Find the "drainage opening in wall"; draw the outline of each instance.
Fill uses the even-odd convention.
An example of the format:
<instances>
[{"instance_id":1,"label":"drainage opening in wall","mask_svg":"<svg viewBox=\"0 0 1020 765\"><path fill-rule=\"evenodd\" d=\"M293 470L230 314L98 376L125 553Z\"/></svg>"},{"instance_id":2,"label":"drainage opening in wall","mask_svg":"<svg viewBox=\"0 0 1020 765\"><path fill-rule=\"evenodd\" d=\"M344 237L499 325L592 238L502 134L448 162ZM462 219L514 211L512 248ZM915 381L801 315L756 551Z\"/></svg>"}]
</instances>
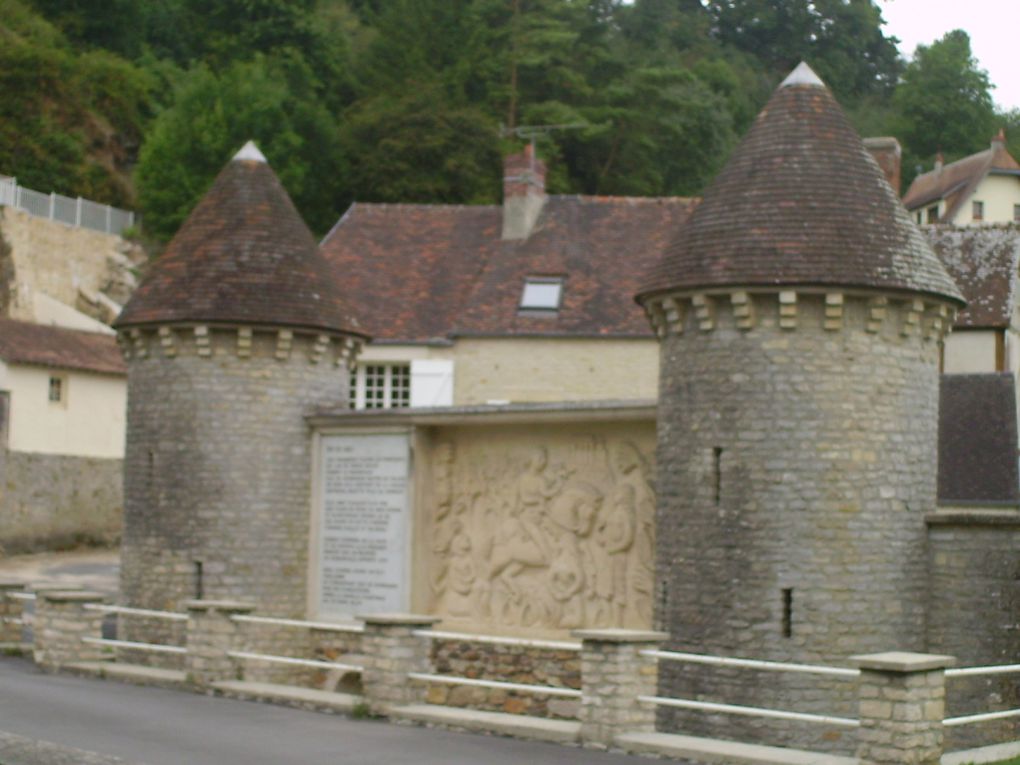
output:
<instances>
[{"instance_id":1,"label":"drainage opening in wall","mask_svg":"<svg viewBox=\"0 0 1020 765\"><path fill-rule=\"evenodd\" d=\"M782 591L782 637L787 638L792 637L793 617L792 609L793 605L793 588L784 588Z\"/></svg>"}]
</instances>

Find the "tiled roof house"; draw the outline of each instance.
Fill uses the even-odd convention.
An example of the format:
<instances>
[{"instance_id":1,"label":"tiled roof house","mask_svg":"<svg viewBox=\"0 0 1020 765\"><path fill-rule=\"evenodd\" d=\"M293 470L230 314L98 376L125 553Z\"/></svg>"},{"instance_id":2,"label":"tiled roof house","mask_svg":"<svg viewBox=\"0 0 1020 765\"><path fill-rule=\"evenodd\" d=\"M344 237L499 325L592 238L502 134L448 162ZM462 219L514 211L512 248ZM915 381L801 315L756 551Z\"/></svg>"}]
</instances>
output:
<instances>
[{"instance_id":1,"label":"tiled roof house","mask_svg":"<svg viewBox=\"0 0 1020 765\"><path fill-rule=\"evenodd\" d=\"M642 277L696 204L694 199L546 195L544 188L544 167L530 148L507 159L503 206L468 206L355 203L320 244L351 307L374 340L363 352L355 378L354 399L358 406L474 404L495 401L532 401L655 397L657 373L657 346L644 314L633 298Z\"/></svg>"},{"instance_id":2,"label":"tiled roof house","mask_svg":"<svg viewBox=\"0 0 1020 765\"><path fill-rule=\"evenodd\" d=\"M1001 130L992 140L989 149L944 165L940 154L933 170L916 177L902 200L918 224L945 224L964 225L996 223L1011 223L1020 221L1020 164L1006 151L1004 134Z\"/></svg>"},{"instance_id":3,"label":"tiled roof house","mask_svg":"<svg viewBox=\"0 0 1020 765\"><path fill-rule=\"evenodd\" d=\"M88 541L109 543L119 533L121 507L121 459L123 455L126 408L126 367L112 334L0 318L0 549L9 553Z\"/></svg>"},{"instance_id":4,"label":"tiled roof house","mask_svg":"<svg viewBox=\"0 0 1020 765\"><path fill-rule=\"evenodd\" d=\"M631 298L640 289L653 292L668 272L680 278L725 286L733 281L731 265L740 262L740 281L768 285L773 275L766 264L780 251L799 283L818 286L833 282L936 292L953 290L923 257L909 257L931 246L967 300L944 347L943 371L961 376L946 399L949 415L984 395L984 375L996 375L998 391L1020 371L1020 337L1013 329L1020 244L1016 230L1000 227L931 227L918 231L903 218L875 225L873 179L826 170L818 182L832 186L826 198L789 199L777 209L786 215L754 230L738 225L756 202L742 193L742 175L754 170L733 163L716 185L721 201L685 226L700 200L684 198L634 198L547 195L544 191L544 167L529 148L506 160L503 206L476 206L355 203L320 244L349 305L372 337L353 376L352 403L364 407L657 397L658 347L643 313ZM868 239L878 230L887 240L885 265L876 272L873 260L865 267L841 246L847 231L833 230L819 240L830 214L824 206L852 204ZM774 174L782 172L796 125L789 123L757 136L764 155L775 154ZM864 142L892 184L899 175L899 147L893 138ZM701 239L721 237L730 249L704 260ZM995 146L980 156L1005 168L1013 159ZM833 163L860 166L840 154L848 147L836 139L829 151ZM804 220L813 221L810 241L804 238ZM887 216L896 206L881 205L880 213ZM796 122L796 108L785 115ZM817 250L821 240L832 246Z\"/></svg>"}]
</instances>

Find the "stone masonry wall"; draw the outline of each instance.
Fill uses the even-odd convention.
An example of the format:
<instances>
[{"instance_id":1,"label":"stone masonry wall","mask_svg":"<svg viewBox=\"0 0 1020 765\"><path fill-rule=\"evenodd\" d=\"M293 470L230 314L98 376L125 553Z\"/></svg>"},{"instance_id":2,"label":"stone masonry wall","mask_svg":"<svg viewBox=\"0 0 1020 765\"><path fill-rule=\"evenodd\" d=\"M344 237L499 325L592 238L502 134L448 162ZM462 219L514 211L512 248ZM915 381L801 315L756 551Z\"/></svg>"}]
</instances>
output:
<instances>
[{"instance_id":1,"label":"stone masonry wall","mask_svg":"<svg viewBox=\"0 0 1020 765\"><path fill-rule=\"evenodd\" d=\"M581 657L577 651L484 644L470 641L434 639L431 656L435 673L480 679L581 689ZM426 698L429 703L543 717L576 719L579 702L575 699L471 686L433 683L429 685Z\"/></svg>"},{"instance_id":2,"label":"stone masonry wall","mask_svg":"<svg viewBox=\"0 0 1020 765\"><path fill-rule=\"evenodd\" d=\"M0 553L11 554L66 548L83 544L108 545L116 543L120 535L123 501L121 460L18 452L5 450L0 453Z\"/></svg>"},{"instance_id":3,"label":"stone masonry wall","mask_svg":"<svg viewBox=\"0 0 1020 765\"><path fill-rule=\"evenodd\" d=\"M122 340L130 348L127 456L125 464L125 526L122 550L122 596L128 605L179 611L183 601L192 598L251 600L264 615L298 617L305 614L309 535L311 446L304 415L316 406L339 405L347 400L347 372L334 351L314 335L288 337L268 332L246 336L234 330L179 328L159 336L149 331Z\"/></svg>"},{"instance_id":4,"label":"stone masonry wall","mask_svg":"<svg viewBox=\"0 0 1020 765\"><path fill-rule=\"evenodd\" d=\"M671 634L668 649L784 661L844 664L851 653L925 649L926 545L925 515L935 507L939 306L799 293L780 310L779 296L738 293L694 300L681 334L672 329L663 340L659 414L657 550L658 626ZM852 682L808 676L699 668L666 661L660 669L660 692L664 695L851 717L855 708ZM853 735L844 729L663 710L659 722L663 729L825 749L852 751Z\"/></svg>"},{"instance_id":5,"label":"stone masonry wall","mask_svg":"<svg viewBox=\"0 0 1020 765\"><path fill-rule=\"evenodd\" d=\"M1016 663L1017 638L1020 634L1020 514L1015 512L968 510L960 512L941 512L929 517L929 559L931 582L928 609L928 643L931 652L953 655L961 667ZM947 679L947 716L958 716L1020 707L1020 690L1015 675L992 675ZM951 750L1017 739L1020 734L1020 724L1015 718L946 729L946 738Z\"/></svg>"}]
</instances>

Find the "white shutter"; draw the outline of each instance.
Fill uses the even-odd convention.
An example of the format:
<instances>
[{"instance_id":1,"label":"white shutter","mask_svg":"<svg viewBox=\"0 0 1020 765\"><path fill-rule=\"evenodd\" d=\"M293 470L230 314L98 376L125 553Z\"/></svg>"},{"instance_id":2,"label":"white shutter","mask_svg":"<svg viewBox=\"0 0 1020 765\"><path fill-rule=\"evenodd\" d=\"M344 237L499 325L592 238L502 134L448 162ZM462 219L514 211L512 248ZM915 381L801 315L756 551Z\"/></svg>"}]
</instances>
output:
<instances>
[{"instance_id":1,"label":"white shutter","mask_svg":"<svg viewBox=\"0 0 1020 765\"><path fill-rule=\"evenodd\" d=\"M453 387L454 365L453 360L429 359L411 361L411 382L410 403L411 407L426 407L449 406L453 405Z\"/></svg>"}]
</instances>

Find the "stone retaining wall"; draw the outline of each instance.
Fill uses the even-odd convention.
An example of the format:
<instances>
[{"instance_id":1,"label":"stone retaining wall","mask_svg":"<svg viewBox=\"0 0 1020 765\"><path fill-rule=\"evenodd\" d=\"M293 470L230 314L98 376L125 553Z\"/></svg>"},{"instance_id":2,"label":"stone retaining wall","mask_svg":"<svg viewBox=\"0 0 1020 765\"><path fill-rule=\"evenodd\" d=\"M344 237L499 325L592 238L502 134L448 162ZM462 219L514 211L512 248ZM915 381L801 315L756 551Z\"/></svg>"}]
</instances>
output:
<instances>
[{"instance_id":1,"label":"stone retaining wall","mask_svg":"<svg viewBox=\"0 0 1020 765\"><path fill-rule=\"evenodd\" d=\"M0 453L0 553L13 554L67 548L84 544L109 546L119 541L123 511L122 460L20 452L5 450Z\"/></svg>"},{"instance_id":2,"label":"stone retaining wall","mask_svg":"<svg viewBox=\"0 0 1020 765\"><path fill-rule=\"evenodd\" d=\"M432 643L431 658L435 673L456 675L470 678L527 684L547 685L575 689L581 689L581 657L577 651L497 645L465 641L434 639ZM429 685L426 698L429 703L543 717L576 719L579 704L578 700L538 694L468 686L433 683Z\"/></svg>"}]
</instances>

